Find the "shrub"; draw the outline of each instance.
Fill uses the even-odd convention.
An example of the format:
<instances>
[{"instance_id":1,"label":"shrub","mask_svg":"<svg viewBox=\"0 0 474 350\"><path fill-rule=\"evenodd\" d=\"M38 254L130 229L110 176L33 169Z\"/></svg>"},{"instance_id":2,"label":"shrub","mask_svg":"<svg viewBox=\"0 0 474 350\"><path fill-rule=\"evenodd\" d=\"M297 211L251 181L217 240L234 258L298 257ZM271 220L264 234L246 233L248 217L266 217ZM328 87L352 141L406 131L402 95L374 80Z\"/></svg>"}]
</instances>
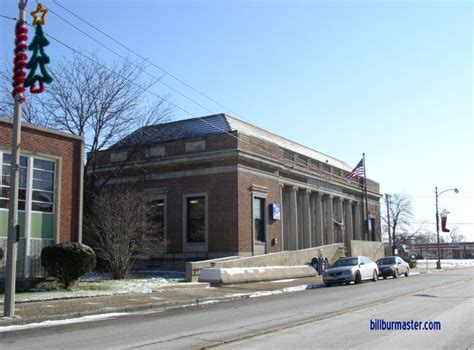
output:
<instances>
[{"instance_id":1,"label":"shrub","mask_svg":"<svg viewBox=\"0 0 474 350\"><path fill-rule=\"evenodd\" d=\"M57 278L60 284L67 289L72 289L76 287L80 277L95 268L96 263L96 256L94 251L89 247L81 243L69 242L67 243L61 243L43 248L41 255L41 264L47 271L49 275Z\"/></svg>"},{"instance_id":2,"label":"shrub","mask_svg":"<svg viewBox=\"0 0 474 350\"><path fill-rule=\"evenodd\" d=\"M0 246L0 260L4 259L3 258L4 253L2 248Z\"/></svg>"}]
</instances>

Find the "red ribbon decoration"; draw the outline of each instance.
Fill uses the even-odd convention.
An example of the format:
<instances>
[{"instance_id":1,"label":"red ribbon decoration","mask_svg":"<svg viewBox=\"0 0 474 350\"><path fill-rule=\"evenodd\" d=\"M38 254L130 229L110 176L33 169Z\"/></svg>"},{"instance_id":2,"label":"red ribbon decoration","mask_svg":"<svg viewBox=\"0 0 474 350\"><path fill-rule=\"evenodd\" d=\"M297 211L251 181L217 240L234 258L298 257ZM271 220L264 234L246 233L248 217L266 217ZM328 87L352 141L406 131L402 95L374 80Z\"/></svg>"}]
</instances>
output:
<instances>
[{"instance_id":1,"label":"red ribbon decoration","mask_svg":"<svg viewBox=\"0 0 474 350\"><path fill-rule=\"evenodd\" d=\"M41 81L39 81L39 86L37 87L36 88L34 82L30 87L30 92L36 94L38 94L44 92L44 83Z\"/></svg>"},{"instance_id":2,"label":"red ribbon decoration","mask_svg":"<svg viewBox=\"0 0 474 350\"><path fill-rule=\"evenodd\" d=\"M25 89L23 86L26 77L26 73L24 72L27 62L27 56L26 54L27 46L26 42L28 38L28 29L24 21L19 20L16 24L15 31L16 36L14 53L15 53L14 59L13 82L13 88L12 95L14 99L18 93L22 95L19 100L20 103L24 103L25 99L23 95L25 93Z\"/></svg>"}]
</instances>

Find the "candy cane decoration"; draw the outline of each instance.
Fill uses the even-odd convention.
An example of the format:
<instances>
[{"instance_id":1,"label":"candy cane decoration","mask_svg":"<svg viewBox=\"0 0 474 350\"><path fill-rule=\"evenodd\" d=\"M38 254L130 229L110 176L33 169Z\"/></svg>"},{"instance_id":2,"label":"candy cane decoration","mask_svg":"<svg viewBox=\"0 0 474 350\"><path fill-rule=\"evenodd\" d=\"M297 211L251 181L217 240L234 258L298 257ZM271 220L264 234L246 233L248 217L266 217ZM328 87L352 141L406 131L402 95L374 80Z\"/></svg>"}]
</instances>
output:
<instances>
[{"instance_id":1,"label":"candy cane decoration","mask_svg":"<svg viewBox=\"0 0 474 350\"><path fill-rule=\"evenodd\" d=\"M23 86L26 76L25 69L27 62L27 58L26 51L28 47L26 43L28 36L28 29L25 22L21 20L16 22L15 33L16 36L14 54L15 52L14 62L13 87L12 95L14 99L20 93L19 102L22 103L25 101L24 92L25 94L25 89Z\"/></svg>"}]
</instances>

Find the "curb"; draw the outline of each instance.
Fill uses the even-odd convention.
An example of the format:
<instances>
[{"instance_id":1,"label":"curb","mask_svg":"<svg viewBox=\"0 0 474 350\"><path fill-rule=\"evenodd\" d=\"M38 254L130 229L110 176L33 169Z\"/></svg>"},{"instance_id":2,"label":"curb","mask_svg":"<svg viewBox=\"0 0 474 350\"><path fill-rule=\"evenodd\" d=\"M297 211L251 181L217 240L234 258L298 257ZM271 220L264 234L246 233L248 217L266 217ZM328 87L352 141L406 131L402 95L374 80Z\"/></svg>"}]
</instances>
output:
<instances>
[{"instance_id":1,"label":"curb","mask_svg":"<svg viewBox=\"0 0 474 350\"><path fill-rule=\"evenodd\" d=\"M80 312L58 315L52 315L47 317L19 318L8 318L0 317L0 329L7 326L24 325L39 323L47 321L58 321L68 319L74 319L87 316L115 313L130 313L151 310L170 310L180 308L197 306L236 300L248 298L251 293L227 297L209 297L170 302L165 302L161 304L152 304L150 303L132 306L116 307L109 307L98 310Z\"/></svg>"}]
</instances>

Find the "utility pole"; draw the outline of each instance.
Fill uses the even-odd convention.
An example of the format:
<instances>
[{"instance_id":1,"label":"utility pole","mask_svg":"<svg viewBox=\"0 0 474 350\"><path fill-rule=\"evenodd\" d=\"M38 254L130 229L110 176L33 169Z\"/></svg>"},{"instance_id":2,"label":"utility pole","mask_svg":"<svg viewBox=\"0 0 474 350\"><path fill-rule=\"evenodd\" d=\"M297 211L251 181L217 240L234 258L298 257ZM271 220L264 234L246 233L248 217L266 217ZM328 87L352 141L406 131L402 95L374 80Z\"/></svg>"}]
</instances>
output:
<instances>
[{"instance_id":1,"label":"utility pole","mask_svg":"<svg viewBox=\"0 0 474 350\"><path fill-rule=\"evenodd\" d=\"M386 198L387 214L388 235L389 241L389 245L392 252L392 255L394 255L394 246L392 246L391 228L390 219L390 194L385 194Z\"/></svg>"},{"instance_id":2,"label":"utility pole","mask_svg":"<svg viewBox=\"0 0 474 350\"><path fill-rule=\"evenodd\" d=\"M7 260L5 281L4 314L5 317L14 317L15 303L16 271L17 252L19 236L18 213L18 196L20 165L21 126L22 104L24 99L23 92L17 90L23 88L23 82L15 86L14 99L14 110L12 131L11 168L10 176L8 236L7 249ZM19 18L16 29L18 31L18 24L22 25L25 21L27 0L19 0Z\"/></svg>"}]
</instances>

